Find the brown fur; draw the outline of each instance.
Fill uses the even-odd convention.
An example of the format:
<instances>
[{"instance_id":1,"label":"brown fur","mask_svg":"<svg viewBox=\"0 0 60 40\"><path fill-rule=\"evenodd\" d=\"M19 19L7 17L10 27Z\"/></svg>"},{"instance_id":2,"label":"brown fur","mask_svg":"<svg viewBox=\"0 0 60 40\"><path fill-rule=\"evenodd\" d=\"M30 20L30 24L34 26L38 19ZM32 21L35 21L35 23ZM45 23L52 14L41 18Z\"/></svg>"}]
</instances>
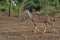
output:
<instances>
[{"instance_id":1,"label":"brown fur","mask_svg":"<svg viewBox=\"0 0 60 40\"><path fill-rule=\"evenodd\" d=\"M51 24L51 23L54 19L54 18L48 15L41 14L35 13L36 14L32 14L32 19L28 17L30 16L26 17L31 20L32 20L32 21L34 24L33 28L34 26L34 32L35 34L37 29L39 31L37 27L36 28L38 22L39 23L45 23L46 26L45 27L44 33L46 30L46 28L47 24ZM30 12L28 10L27 9L28 13ZM31 14L32 13L30 13L30 14Z\"/></svg>"}]
</instances>

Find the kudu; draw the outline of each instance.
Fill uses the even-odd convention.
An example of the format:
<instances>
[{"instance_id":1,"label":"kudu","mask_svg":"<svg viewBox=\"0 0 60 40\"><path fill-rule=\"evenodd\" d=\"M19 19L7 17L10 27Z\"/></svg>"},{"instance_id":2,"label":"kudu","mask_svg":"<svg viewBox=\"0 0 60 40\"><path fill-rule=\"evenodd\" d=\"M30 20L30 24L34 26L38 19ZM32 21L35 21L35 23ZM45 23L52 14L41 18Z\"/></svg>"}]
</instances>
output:
<instances>
[{"instance_id":1,"label":"kudu","mask_svg":"<svg viewBox=\"0 0 60 40\"><path fill-rule=\"evenodd\" d=\"M28 17L34 24L34 32L35 34L37 29L39 31L37 27L36 28L38 22L39 23L45 23L45 27L44 32L45 34L47 27L47 25L51 23L52 20L53 22L54 18L48 15L40 14L36 14L38 13L33 14L28 10L30 9L26 9L24 12Z\"/></svg>"}]
</instances>

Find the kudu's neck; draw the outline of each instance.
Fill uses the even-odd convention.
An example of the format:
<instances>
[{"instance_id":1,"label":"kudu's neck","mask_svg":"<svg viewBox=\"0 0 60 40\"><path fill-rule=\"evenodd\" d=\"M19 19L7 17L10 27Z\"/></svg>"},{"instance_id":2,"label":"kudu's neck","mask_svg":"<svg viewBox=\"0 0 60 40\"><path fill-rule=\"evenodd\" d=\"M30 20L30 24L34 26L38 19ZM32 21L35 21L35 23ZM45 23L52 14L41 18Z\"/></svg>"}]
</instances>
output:
<instances>
[{"instance_id":1,"label":"kudu's neck","mask_svg":"<svg viewBox=\"0 0 60 40\"><path fill-rule=\"evenodd\" d=\"M27 15L30 16L28 17L32 19L33 17L32 13L28 10L27 11Z\"/></svg>"}]
</instances>

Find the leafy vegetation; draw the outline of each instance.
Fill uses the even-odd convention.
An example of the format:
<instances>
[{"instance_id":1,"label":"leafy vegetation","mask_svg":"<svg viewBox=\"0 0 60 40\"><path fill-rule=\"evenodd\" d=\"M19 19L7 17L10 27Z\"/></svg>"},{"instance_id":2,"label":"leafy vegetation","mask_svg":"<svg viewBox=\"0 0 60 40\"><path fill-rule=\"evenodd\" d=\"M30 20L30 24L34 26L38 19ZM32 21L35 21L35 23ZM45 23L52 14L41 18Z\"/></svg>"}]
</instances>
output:
<instances>
[{"instance_id":1,"label":"leafy vegetation","mask_svg":"<svg viewBox=\"0 0 60 40\"><path fill-rule=\"evenodd\" d=\"M40 10L40 13L45 14L51 15L52 16L57 13L57 9L56 11L55 7L51 6L46 6Z\"/></svg>"},{"instance_id":2,"label":"leafy vegetation","mask_svg":"<svg viewBox=\"0 0 60 40\"><path fill-rule=\"evenodd\" d=\"M16 14L17 13L18 14L23 11L25 10L23 9L27 9L25 8L29 7L33 10L31 11L35 10L35 11L39 10L40 13L47 14L52 15L50 14L60 13L60 0L0 0L0 12L4 12L5 11L9 13L10 15L11 13L11 12ZM9 9L9 7L10 7L10 8ZM21 12L21 10L22 10L22 11Z\"/></svg>"}]
</instances>

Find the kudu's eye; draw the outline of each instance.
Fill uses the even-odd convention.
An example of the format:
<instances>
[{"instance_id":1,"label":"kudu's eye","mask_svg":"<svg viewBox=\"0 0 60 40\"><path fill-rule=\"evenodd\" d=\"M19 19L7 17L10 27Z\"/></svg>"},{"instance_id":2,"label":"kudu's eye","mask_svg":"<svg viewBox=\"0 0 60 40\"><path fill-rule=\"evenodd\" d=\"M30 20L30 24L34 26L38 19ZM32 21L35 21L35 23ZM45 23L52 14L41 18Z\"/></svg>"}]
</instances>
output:
<instances>
[{"instance_id":1,"label":"kudu's eye","mask_svg":"<svg viewBox=\"0 0 60 40\"><path fill-rule=\"evenodd\" d=\"M55 21L54 19L53 21Z\"/></svg>"},{"instance_id":2,"label":"kudu's eye","mask_svg":"<svg viewBox=\"0 0 60 40\"><path fill-rule=\"evenodd\" d=\"M53 21L56 21L54 18Z\"/></svg>"}]
</instances>

